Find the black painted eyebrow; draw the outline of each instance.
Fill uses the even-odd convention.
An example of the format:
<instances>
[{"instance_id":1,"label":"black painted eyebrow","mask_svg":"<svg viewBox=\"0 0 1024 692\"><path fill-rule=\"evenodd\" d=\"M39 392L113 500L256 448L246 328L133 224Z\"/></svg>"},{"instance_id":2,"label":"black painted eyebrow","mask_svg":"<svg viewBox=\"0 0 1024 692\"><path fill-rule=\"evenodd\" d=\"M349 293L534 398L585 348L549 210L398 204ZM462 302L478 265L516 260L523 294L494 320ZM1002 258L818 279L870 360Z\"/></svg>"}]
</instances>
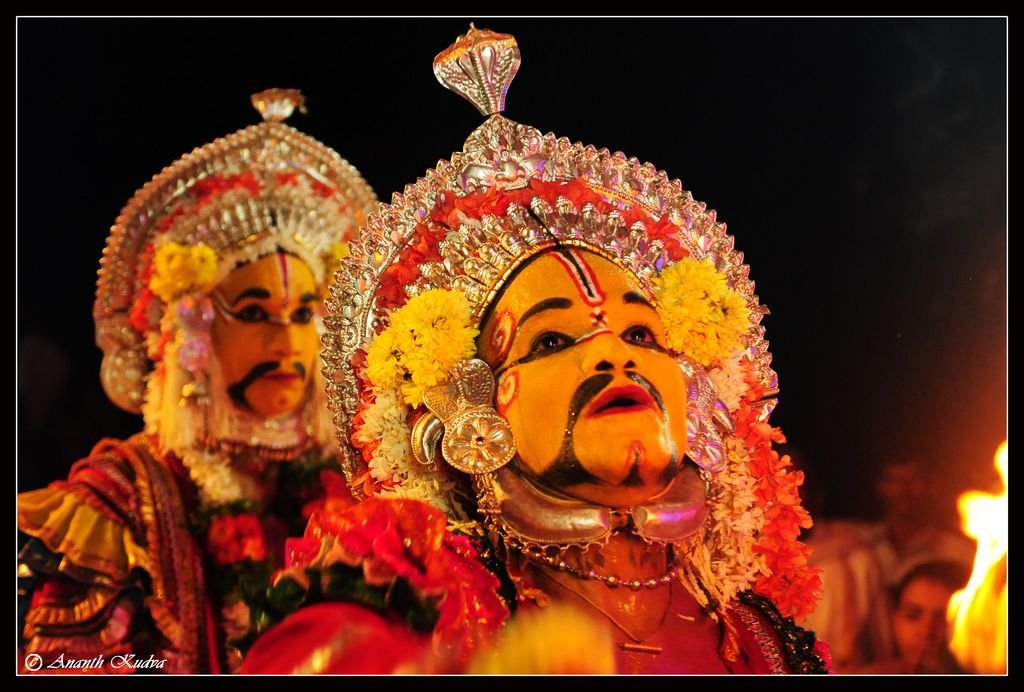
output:
<instances>
[{"instance_id":1,"label":"black painted eyebrow","mask_svg":"<svg viewBox=\"0 0 1024 692\"><path fill-rule=\"evenodd\" d=\"M243 299L249 297L263 299L268 299L272 296L267 289L259 287L252 287L244 290L240 293L232 300L231 305L233 306Z\"/></svg>"},{"instance_id":2,"label":"black painted eyebrow","mask_svg":"<svg viewBox=\"0 0 1024 692\"><path fill-rule=\"evenodd\" d=\"M655 311L654 305L644 296L638 292L632 291L624 294L623 299L626 304L636 304L643 305Z\"/></svg>"},{"instance_id":3,"label":"black painted eyebrow","mask_svg":"<svg viewBox=\"0 0 1024 692\"><path fill-rule=\"evenodd\" d=\"M300 295L300 303L306 303L314 301L317 299L317 295L311 292L307 292Z\"/></svg>"},{"instance_id":4,"label":"black painted eyebrow","mask_svg":"<svg viewBox=\"0 0 1024 692\"><path fill-rule=\"evenodd\" d=\"M566 309L571 308L573 303L570 299L558 297L542 300L527 310L520 319L515 331L517 335L526 320L548 310L555 309ZM508 357L508 352L506 355L493 366L496 376Z\"/></svg>"},{"instance_id":5,"label":"black painted eyebrow","mask_svg":"<svg viewBox=\"0 0 1024 692\"><path fill-rule=\"evenodd\" d=\"M543 300L539 302L527 310L520 319L519 325L520 329L524 323L530 318L545 311L553 309L567 309L572 307L572 301L566 298L556 297Z\"/></svg>"}]
</instances>

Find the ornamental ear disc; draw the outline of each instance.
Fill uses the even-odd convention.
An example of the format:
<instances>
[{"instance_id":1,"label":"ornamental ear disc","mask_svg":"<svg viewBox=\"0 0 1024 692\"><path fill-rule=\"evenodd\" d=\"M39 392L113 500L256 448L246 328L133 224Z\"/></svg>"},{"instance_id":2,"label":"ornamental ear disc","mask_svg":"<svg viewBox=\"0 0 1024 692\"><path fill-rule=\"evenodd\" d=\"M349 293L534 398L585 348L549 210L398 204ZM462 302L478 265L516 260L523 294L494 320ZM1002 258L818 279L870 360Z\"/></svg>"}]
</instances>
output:
<instances>
[{"instance_id":1,"label":"ornamental ear disc","mask_svg":"<svg viewBox=\"0 0 1024 692\"><path fill-rule=\"evenodd\" d=\"M124 348L105 352L101 364L100 377L103 388L109 399L122 409L131 413L140 413L145 390L144 378L149 369L149 361L141 348Z\"/></svg>"},{"instance_id":2,"label":"ornamental ear disc","mask_svg":"<svg viewBox=\"0 0 1024 692\"><path fill-rule=\"evenodd\" d=\"M506 420L492 410L475 409L461 414L445 425L445 431L441 449L443 457L453 467L461 471L472 474L480 474L492 472L508 463L516 455L515 442L510 426Z\"/></svg>"},{"instance_id":3,"label":"ornamental ear disc","mask_svg":"<svg viewBox=\"0 0 1024 692\"><path fill-rule=\"evenodd\" d=\"M687 379L687 455L697 466L712 474L721 472L726 468L727 462L720 434L715 425L718 400L715 388L704 369L686 359L679 359L679 364Z\"/></svg>"},{"instance_id":4,"label":"ornamental ear disc","mask_svg":"<svg viewBox=\"0 0 1024 692\"><path fill-rule=\"evenodd\" d=\"M419 461L432 460L438 427L425 419L436 417L443 425L444 435L441 441L441 455L453 467L466 473L481 474L493 471L507 464L516 453L514 437L508 422L496 412L492 406L494 391L494 377L486 363L478 359L461 360L452 370L447 383L429 388L424 392L424 403L431 413L418 420L413 430L414 454Z\"/></svg>"}]
</instances>

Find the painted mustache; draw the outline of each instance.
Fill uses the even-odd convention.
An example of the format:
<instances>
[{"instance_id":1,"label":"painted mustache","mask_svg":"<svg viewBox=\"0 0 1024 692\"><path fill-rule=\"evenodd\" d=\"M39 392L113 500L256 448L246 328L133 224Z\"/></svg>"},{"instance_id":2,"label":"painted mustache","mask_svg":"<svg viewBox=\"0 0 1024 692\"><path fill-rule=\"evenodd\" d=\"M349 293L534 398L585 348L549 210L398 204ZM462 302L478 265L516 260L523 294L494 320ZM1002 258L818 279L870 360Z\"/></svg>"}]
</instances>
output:
<instances>
[{"instance_id":1,"label":"painted mustache","mask_svg":"<svg viewBox=\"0 0 1024 692\"><path fill-rule=\"evenodd\" d=\"M581 412L594 399L610 384L614 377L609 374L592 375L582 382L574 393L570 403L562 446L553 464L546 469L540 476L541 481L551 487L557 488L589 483L602 483L602 481L581 466L573 447L573 437L575 426Z\"/></svg>"},{"instance_id":2,"label":"painted mustache","mask_svg":"<svg viewBox=\"0 0 1024 692\"><path fill-rule=\"evenodd\" d=\"M654 384L638 373L628 372L625 376L640 386L632 386L605 391L614 378L611 374L592 375L579 385L571 400L562 446L553 464L540 475L539 479L551 487L567 487L584 483L608 485L584 468L576 456L573 443L574 432L581 413L587 410L589 415L602 415L602 408L610 405L615 406L618 399L623 398L622 404L632 407L654 403L664 415L665 410L663 399ZM620 484L624 486L641 485L641 481L638 464ZM677 469L677 463L673 462L666 468L665 473L674 476Z\"/></svg>"},{"instance_id":3,"label":"painted mustache","mask_svg":"<svg viewBox=\"0 0 1024 692\"><path fill-rule=\"evenodd\" d=\"M604 391L614 378L608 374L593 375L581 383L574 394L570 404L569 427L574 428L580 414L586 409L587 415L600 414L610 411L620 405L624 407L655 405L663 414L665 410L663 398L653 383L639 373L627 372L626 377L640 386L617 387Z\"/></svg>"},{"instance_id":4,"label":"painted mustache","mask_svg":"<svg viewBox=\"0 0 1024 692\"><path fill-rule=\"evenodd\" d=\"M251 406L247 400L246 393L248 387L260 378L278 369L281 365L279 361L266 361L257 364L239 381L226 387L229 396L237 405L251 410ZM304 381L306 376L306 367L301 363L296 361L292 365L299 378ZM283 373L288 376L292 376L292 373Z\"/></svg>"},{"instance_id":5,"label":"painted mustache","mask_svg":"<svg viewBox=\"0 0 1024 692\"><path fill-rule=\"evenodd\" d=\"M581 412L593 400L610 384L614 377L608 373L590 376L579 385L570 403L567 430L574 428Z\"/></svg>"},{"instance_id":6,"label":"painted mustache","mask_svg":"<svg viewBox=\"0 0 1024 692\"><path fill-rule=\"evenodd\" d=\"M659 410L664 414L666 413L663 397L657 389L654 384L638 373L632 372L627 372L626 377L641 386L653 399Z\"/></svg>"}]
</instances>

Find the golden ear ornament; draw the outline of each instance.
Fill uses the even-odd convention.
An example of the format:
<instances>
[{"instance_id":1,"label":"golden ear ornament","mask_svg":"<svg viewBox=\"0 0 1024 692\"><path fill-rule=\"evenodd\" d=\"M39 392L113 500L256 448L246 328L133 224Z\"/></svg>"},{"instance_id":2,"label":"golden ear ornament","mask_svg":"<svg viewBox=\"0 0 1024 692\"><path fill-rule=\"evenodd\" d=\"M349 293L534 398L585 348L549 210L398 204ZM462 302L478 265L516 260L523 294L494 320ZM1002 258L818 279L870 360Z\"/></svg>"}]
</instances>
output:
<instances>
[{"instance_id":1,"label":"golden ear ornament","mask_svg":"<svg viewBox=\"0 0 1024 692\"><path fill-rule=\"evenodd\" d=\"M476 475L495 471L509 462L515 455L515 440L508 422L496 412L492 405L494 394L494 379L489 367L481 359L471 359L460 362L452 371L446 384L428 388L424 394L424 405L443 424L443 433L440 439L441 455L448 464L460 471ZM423 443L417 444L414 433L413 448L423 450Z\"/></svg>"}]
</instances>

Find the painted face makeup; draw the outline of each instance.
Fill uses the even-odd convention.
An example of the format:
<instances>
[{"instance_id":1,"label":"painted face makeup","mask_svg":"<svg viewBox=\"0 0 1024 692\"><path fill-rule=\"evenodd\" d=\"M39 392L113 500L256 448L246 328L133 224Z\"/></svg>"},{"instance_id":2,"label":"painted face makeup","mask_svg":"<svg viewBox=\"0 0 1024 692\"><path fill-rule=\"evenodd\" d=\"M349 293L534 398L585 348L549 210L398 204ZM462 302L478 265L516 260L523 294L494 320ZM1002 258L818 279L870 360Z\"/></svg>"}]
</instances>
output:
<instances>
[{"instance_id":1,"label":"painted face makeup","mask_svg":"<svg viewBox=\"0 0 1024 692\"><path fill-rule=\"evenodd\" d=\"M236 268L218 285L211 296L216 309L212 330L212 344L232 401L240 409L268 418L291 413L303 406L308 398L319 347L315 318L319 303L314 276L306 264L292 255L277 253Z\"/></svg>"},{"instance_id":2,"label":"painted face makeup","mask_svg":"<svg viewBox=\"0 0 1024 692\"><path fill-rule=\"evenodd\" d=\"M516 437L519 466L545 484L579 498L610 506L638 505L663 491L677 474L686 450L686 382L678 364L665 350L664 327L655 310L624 271L599 255L574 249L559 249L543 254L526 265L507 286L483 328L479 355L490 364L497 378L496 408L509 422Z\"/></svg>"}]
</instances>

